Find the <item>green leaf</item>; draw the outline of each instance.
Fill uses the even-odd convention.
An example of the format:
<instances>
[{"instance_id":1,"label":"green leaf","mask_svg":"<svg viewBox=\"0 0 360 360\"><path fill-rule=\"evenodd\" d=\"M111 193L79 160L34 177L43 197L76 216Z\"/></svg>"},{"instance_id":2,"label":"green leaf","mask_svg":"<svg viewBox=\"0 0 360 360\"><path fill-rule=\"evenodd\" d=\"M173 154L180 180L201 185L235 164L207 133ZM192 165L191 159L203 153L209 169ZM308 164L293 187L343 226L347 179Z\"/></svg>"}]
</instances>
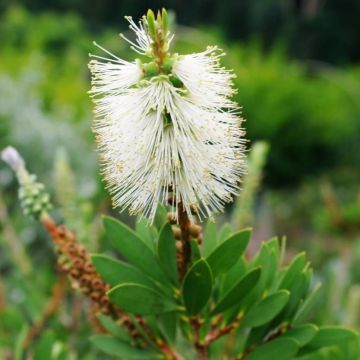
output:
<instances>
[{"instance_id":1,"label":"green leaf","mask_svg":"<svg viewBox=\"0 0 360 360\"><path fill-rule=\"evenodd\" d=\"M263 325L272 320L284 307L287 303L289 299L290 293L285 290L281 290L270 295L259 302L252 307L250 309L245 315L243 320L241 324L246 327L255 327Z\"/></svg>"},{"instance_id":2,"label":"green leaf","mask_svg":"<svg viewBox=\"0 0 360 360\"><path fill-rule=\"evenodd\" d=\"M158 239L158 234L156 228L153 226L148 224L146 218L142 218L138 220L137 219L135 227L136 231L136 232L141 239L150 247L153 252L155 252L155 244L157 237Z\"/></svg>"},{"instance_id":3,"label":"green leaf","mask_svg":"<svg viewBox=\"0 0 360 360\"><path fill-rule=\"evenodd\" d=\"M24 357L24 350L23 345L28 331L28 327L27 325L23 325L23 326L18 334L15 345L14 350L14 360L22 360Z\"/></svg>"},{"instance_id":4,"label":"green leaf","mask_svg":"<svg viewBox=\"0 0 360 360\"><path fill-rule=\"evenodd\" d=\"M94 265L97 271L105 281L107 283L113 287L114 286L123 283L138 283L152 288L156 286L145 274L133 266L120 260L117 260L108 256L99 254L94 254L91 258Z\"/></svg>"},{"instance_id":5,"label":"green leaf","mask_svg":"<svg viewBox=\"0 0 360 360\"><path fill-rule=\"evenodd\" d=\"M344 328L335 326L327 326L319 329L319 330L308 346L312 348L318 348L330 346L341 346L346 342L351 341L357 338L358 334L354 331L349 329Z\"/></svg>"},{"instance_id":6,"label":"green leaf","mask_svg":"<svg viewBox=\"0 0 360 360\"><path fill-rule=\"evenodd\" d=\"M160 262L161 266L170 279L174 284L178 284L178 273L176 255L176 241L173 234L171 226L168 222L163 227L160 232L158 243L158 255Z\"/></svg>"},{"instance_id":7,"label":"green leaf","mask_svg":"<svg viewBox=\"0 0 360 360\"><path fill-rule=\"evenodd\" d=\"M290 298L288 303L285 309L284 310L284 318L288 319L290 320L295 314L300 304L302 299L305 297L308 290L309 283L307 282L308 278L306 273L302 272L297 277L292 285L289 290L290 292Z\"/></svg>"},{"instance_id":8,"label":"green leaf","mask_svg":"<svg viewBox=\"0 0 360 360\"><path fill-rule=\"evenodd\" d=\"M306 256L304 252L302 252L295 257L289 266L287 271L279 287L279 289L288 289L291 287L295 280L302 271L304 268L306 264Z\"/></svg>"},{"instance_id":9,"label":"green leaf","mask_svg":"<svg viewBox=\"0 0 360 360\"><path fill-rule=\"evenodd\" d=\"M216 246L217 239L216 235L217 231L215 222L209 221L208 221L206 225L204 233L204 237L203 252L205 256L208 256L213 250Z\"/></svg>"},{"instance_id":10,"label":"green leaf","mask_svg":"<svg viewBox=\"0 0 360 360\"><path fill-rule=\"evenodd\" d=\"M222 280L222 294L224 294L227 292L246 274L247 270L247 264L243 256L238 260L238 261L224 276Z\"/></svg>"},{"instance_id":11,"label":"green leaf","mask_svg":"<svg viewBox=\"0 0 360 360\"><path fill-rule=\"evenodd\" d=\"M279 263L280 251L280 246L278 237L274 237L270 239L266 242L266 243L269 249L273 250L275 254L275 256L277 260L277 266L281 264Z\"/></svg>"},{"instance_id":12,"label":"green leaf","mask_svg":"<svg viewBox=\"0 0 360 360\"><path fill-rule=\"evenodd\" d=\"M167 212L166 206L159 204L157 209L154 221L154 224L159 232L167 220L166 218Z\"/></svg>"},{"instance_id":13,"label":"green leaf","mask_svg":"<svg viewBox=\"0 0 360 360\"><path fill-rule=\"evenodd\" d=\"M297 325L301 323L306 320L309 314L312 310L316 303L317 297L318 297L321 286L321 284L317 284L312 293L306 298L304 302L299 308L294 318L293 325Z\"/></svg>"},{"instance_id":14,"label":"green leaf","mask_svg":"<svg viewBox=\"0 0 360 360\"><path fill-rule=\"evenodd\" d=\"M276 339L265 344L258 348L253 352L246 356L246 360L268 360L272 359L281 360L292 360L298 351L299 347L295 341L290 339Z\"/></svg>"},{"instance_id":15,"label":"green leaf","mask_svg":"<svg viewBox=\"0 0 360 360\"><path fill-rule=\"evenodd\" d=\"M194 315L200 312L203 307L205 306L211 295L213 278L212 275L211 270L208 264L204 259L201 259L196 262L193 265L189 270L185 277L183 287L183 299L185 306L187 310L190 315Z\"/></svg>"},{"instance_id":16,"label":"green leaf","mask_svg":"<svg viewBox=\"0 0 360 360\"><path fill-rule=\"evenodd\" d=\"M231 236L226 240L216 247L214 251L208 256L207 261L212 271L214 278L220 274L225 273L233 267L238 261L241 256L245 250L248 244L251 234L251 229L245 229Z\"/></svg>"},{"instance_id":17,"label":"green leaf","mask_svg":"<svg viewBox=\"0 0 360 360\"><path fill-rule=\"evenodd\" d=\"M260 278L261 270L260 268L255 268L257 269L252 270L242 277L238 282L238 283L234 285L232 289L230 289L220 301L217 305L212 312L212 315L214 315L224 311L237 304L241 301L241 299L250 293L252 289L256 286L257 282Z\"/></svg>"},{"instance_id":18,"label":"green leaf","mask_svg":"<svg viewBox=\"0 0 360 360\"><path fill-rule=\"evenodd\" d=\"M124 360L133 359L153 359L159 356L156 352L149 350L142 349L138 349L111 336L105 335L97 335L90 338L91 342L100 350L109 355L111 355Z\"/></svg>"},{"instance_id":19,"label":"green leaf","mask_svg":"<svg viewBox=\"0 0 360 360\"><path fill-rule=\"evenodd\" d=\"M260 296L265 289L270 288L275 276L277 265L277 260L275 251L272 247L270 242L270 246L267 242L263 242L259 252L252 262L252 267L256 267L261 266L262 272L257 291L255 295Z\"/></svg>"},{"instance_id":20,"label":"green leaf","mask_svg":"<svg viewBox=\"0 0 360 360\"><path fill-rule=\"evenodd\" d=\"M177 305L169 299L165 298L162 294L152 289L142 285L128 283L130 284L122 284L117 286L110 290L108 294L110 301L123 310L133 314L144 315L150 315L162 313L175 310Z\"/></svg>"},{"instance_id":21,"label":"green leaf","mask_svg":"<svg viewBox=\"0 0 360 360\"><path fill-rule=\"evenodd\" d=\"M201 257L200 249L198 243L195 239L191 239L190 241L191 253L191 263L193 263L199 260Z\"/></svg>"},{"instance_id":22,"label":"green leaf","mask_svg":"<svg viewBox=\"0 0 360 360\"><path fill-rule=\"evenodd\" d=\"M282 337L283 338L290 338L294 340L298 343L300 347L302 347L309 343L315 336L318 331L319 330L317 326L313 324L306 324L295 327L286 332Z\"/></svg>"},{"instance_id":23,"label":"green leaf","mask_svg":"<svg viewBox=\"0 0 360 360\"><path fill-rule=\"evenodd\" d=\"M159 315L158 322L159 326L162 331L162 332L165 337L169 342L169 343L173 344L175 343L176 335L177 330L178 316L177 312L168 312Z\"/></svg>"},{"instance_id":24,"label":"green leaf","mask_svg":"<svg viewBox=\"0 0 360 360\"><path fill-rule=\"evenodd\" d=\"M225 223L221 228L218 235L217 239L217 243L220 244L231 236L233 232L231 225L229 223Z\"/></svg>"},{"instance_id":25,"label":"green leaf","mask_svg":"<svg viewBox=\"0 0 360 360\"><path fill-rule=\"evenodd\" d=\"M53 333L51 332L45 332L36 343L34 354L34 357L33 355L34 360L45 360L52 359L52 350L56 339Z\"/></svg>"},{"instance_id":26,"label":"green leaf","mask_svg":"<svg viewBox=\"0 0 360 360\"><path fill-rule=\"evenodd\" d=\"M97 313L96 316L102 326L108 333L117 338L125 341L129 339L129 334L125 329L124 327L123 327L111 318L101 313Z\"/></svg>"},{"instance_id":27,"label":"green leaf","mask_svg":"<svg viewBox=\"0 0 360 360\"><path fill-rule=\"evenodd\" d=\"M113 218L109 217L104 217L104 224L107 238L115 249L131 264L161 283L168 283L167 279L160 267L154 253L150 249L137 235L134 231L124 224Z\"/></svg>"}]
</instances>

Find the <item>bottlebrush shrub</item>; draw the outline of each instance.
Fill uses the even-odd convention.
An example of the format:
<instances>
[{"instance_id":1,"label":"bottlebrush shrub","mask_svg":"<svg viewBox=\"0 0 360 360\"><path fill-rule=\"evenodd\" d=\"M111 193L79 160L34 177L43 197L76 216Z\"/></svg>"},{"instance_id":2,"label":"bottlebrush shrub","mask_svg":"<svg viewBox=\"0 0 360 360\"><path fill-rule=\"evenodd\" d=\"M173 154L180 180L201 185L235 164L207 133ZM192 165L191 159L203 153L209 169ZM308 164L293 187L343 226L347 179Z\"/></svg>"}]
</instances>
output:
<instances>
[{"instance_id":1,"label":"bottlebrush shrub","mask_svg":"<svg viewBox=\"0 0 360 360\"><path fill-rule=\"evenodd\" d=\"M322 359L319 350L329 347L343 346L357 340L355 331L339 327L319 327L307 321L318 292L319 286L311 287L313 273L304 253L300 253L287 265L282 264L283 245L275 238L263 243L257 254L252 258L247 258L245 251L251 237L251 228L235 233L224 231L217 232L213 223L207 224L203 245L192 238L189 267L183 279L179 281L177 254L176 248L181 242L173 237L176 232L168 222L157 221L157 226L146 226L140 221L135 231L112 217L104 217L105 238L121 259L99 254L91 256L96 269L111 287L108 295L111 302L134 318L134 322L141 317L148 325L148 331L155 335L153 339L139 326L141 341L134 339L109 317L100 314L99 321L110 334L93 336L92 342L105 353L125 359L146 359L167 358L159 350L159 344L166 344L174 350L168 357L175 359L238 359L257 360L301 358L308 354L319 354L314 359Z\"/></svg>"},{"instance_id":2,"label":"bottlebrush shrub","mask_svg":"<svg viewBox=\"0 0 360 360\"><path fill-rule=\"evenodd\" d=\"M43 185L26 169L24 161L14 148L8 147L0 155L14 170L19 181L21 205L26 213L41 221L51 237L57 250L59 271L69 276L72 284L91 300L91 315L99 313L96 329L109 334L93 336L92 340L96 347L108 354L123 359L240 359L253 360L270 359L285 360L315 352L320 349L356 341L356 333L345 328L319 327L305 322L318 289L310 292L312 272L304 254L297 255L289 266L281 266L284 249L276 238L264 243L256 256L248 260L244 255L252 230L246 229L234 234L228 224L217 234L213 222L208 223L204 234L197 220L212 216L223 208L238 192L245 169L245 142L238 105L230 99L235 92L232 81L234 75L219 64L223 53L213 46L202 53L186 55L170 54L169 47L173 37L168 30L168 18L165 9L156 16L150 9L137 25L129 17L130 27L137 35L135 43L128 40L139 54L152 60L145 63L140 60L130 63L122 60L100 47L110 58L94 55L90 65L93 86L90 92L96 105L94 126L105 179L113 196L114 205L140 216L135 232L114 218L104 218L105 235L110 245L119 254L119 259L101 255L91 255L67 226L58 226L49 213L51 203ZM170 206L170 213L159 204Z\"/></svg>"}]
</instances>

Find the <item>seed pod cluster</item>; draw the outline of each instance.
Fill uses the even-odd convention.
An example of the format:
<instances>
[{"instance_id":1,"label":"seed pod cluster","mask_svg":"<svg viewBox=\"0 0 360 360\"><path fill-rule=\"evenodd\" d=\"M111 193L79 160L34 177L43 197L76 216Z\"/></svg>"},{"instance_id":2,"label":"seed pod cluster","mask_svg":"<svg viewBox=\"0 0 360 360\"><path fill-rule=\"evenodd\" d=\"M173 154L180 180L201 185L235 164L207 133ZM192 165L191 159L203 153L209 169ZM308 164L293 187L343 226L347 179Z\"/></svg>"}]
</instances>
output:
<instances>
[{"instance_id":1,"label":"seed pod cluster","mask_svg":"<svg viewBox=\"0 0 360 360\"><path fill-rule=\"evenodd\" d=\"M119 309L110 302L106 293L111 289L109 285L105 283L101 277L97 272L91 261L90 255L84 246L78 243L74 233L64 226L58 226L49 218L44 218L43 222L55 243L57 249L58 261L58 266L60 271L65 273L69 276L73 288L78 289L91 300L91 311L93 314L99 312L110 316L127 328L132 337L136 339L139 335L128 315Z\"/></svg>"}]
</instances>

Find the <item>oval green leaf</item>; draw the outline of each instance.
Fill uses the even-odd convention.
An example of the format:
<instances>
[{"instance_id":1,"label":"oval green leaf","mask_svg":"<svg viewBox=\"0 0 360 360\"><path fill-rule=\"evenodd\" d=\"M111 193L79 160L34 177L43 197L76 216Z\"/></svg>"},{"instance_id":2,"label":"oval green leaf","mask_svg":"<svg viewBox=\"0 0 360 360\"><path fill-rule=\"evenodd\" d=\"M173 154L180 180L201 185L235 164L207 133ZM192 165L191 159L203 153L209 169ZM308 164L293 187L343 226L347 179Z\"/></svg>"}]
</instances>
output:
<instances>
[{"instance_id":1,"label":"oval green leaf","mask_svg":"<svg viewBox=\"0 0 360 360\"><path fill-rule=\"evenodd\" d=\"M251 229L245 229L231 236L226 240L216 247L214 251L207 257L207 261L212 271L214 277L215 277L222 273L225 273L233 267L237 262L245 250L247 246L250 239L251 233Z\"/></svg>"},{"instance_id":2,"label":"oval green leaf","mask_svg":"<svg viewBox=\"0 0 360 360\"><path fill-rule=\"evenodd\" d=\"M257 327L265 324L272 320L284 307L287 303L289 299L289 292L285 290L281 290L270 295L263 299L252 307L250 309L245 315L243 320L241 324L246 327Z\"/></svg>"},{"instance_id":3,"label":"oval green leaf","mask_svg":"<svg viewBox=\"0 0 360 360\"><path fill-rule=\"evenodd\" d=\"M348 341L354 340L359 336L356 332L350 329L345 328L336 326L327 326L319 329L316 335L313 339L307 346L314 348L318 348L337 345L341 345Z\"/></svg>"},{"instance_id":4,"label":"oval green leaf","mask_svg":"<svg viewBox=\"0 0 360 360\"><path fill-rule=\"evenodd\" d=\"M283 338L290 338L294 340L298 343L300 347L302 347L308 344L315 336L318 331L318 327L313 324L305 324L297 327L295 327L286 332L282 337Z\"/></svg>"},{"instance_id":5,"label":"oval green leaf","mask_svg":"<svg viewBox=\"0 0 360 360\"><path fill-rule=\"evenodd\" d=\"M94 254L91 258L94 265L97 271L105 281L107 283L113 287L122 283L138 283L152 288L156 286L145 274L133 266L120 260L115 259L105 255L98 254Z\"/></svg>"},{"instance_id":6,"label":"oval green leaf","mask_svg":"<svg viewBox=\"0 0 360 360\"><path fill-rule=\"evenodd\" d=\"M239 280L237 284L234 285L232 289L230 289L220 301L217 305L212 312L212 315L214 315L224 311L235 305L239 303L244 296L248 295L251 291L256 285L260 277L261 272L261 268L256 268L246 274Z\"/></svg>"},{"instance_id":7,"label":"oval green leaf","mask_svg":"<svg viewBox=\"0 0 360 360\"><path fill-rule=\"evenodd\" d=\"M213 278L212 275L211 270L208 264L204 259L201 259L196 262L193 265L189 270L185 277L184 281L182 295L183 293L183 300L186 308L189 315L194 315L200 312L203 307L205 306L211 295Z\"/></svg>"},{"instance_id":8,"label":"oval green leaf","mask_svg":"<svg viewBox=\"0 0 360 360\"><path fill-rule=\"evenodd\" d=\"M315 306L321 288L321 284L320 283L316 285L316 286L312 292L305 300L298 309L294 319L293 324L296 325L301 323L305 321Z\"/></svg>"},{"instance_id":9,"label":"oval green leaf","mask_svg":"<svg viewBox=\"0 0 360 360\"><path fill-rule=\"evenodd\" d=\"M130 335L127 330L110 317L103 314L99 312L96 316L103 328L111 335L118 339L125 341L129 341L131 340Z\"/></svg>"},{"instance_id":10,"label":"oval green leaf","mask_svg":"<svg viewBox=\"0 0 360 360\"><path fill-rule=\"evenodd\" d=\"M131 264L161 283L168 283L167 278L161 269L159 264L155 255L145 243L138 237L136 233L127 226L114 218L108 217L104 217L104 223L106 235L107 238L115 249Z\"/></svg>"},{"instance_id":11,"label":"oval green leaf","mask_svg":"<svg viewBox=\"0 0 360 360\"><path fill-rule=\"evenodd\" d=\"M233 231L231 226L229 223L225 223L221 228L218 234L217 241L218 244L220 244L227 239L233 234Z\"/></svg>"},{"instance_id":12,"label":"oval green leaf","mask_svg":"<svg viewBox=\"0 0 360 360\"><path fill-rule=\"evenodd\" d=\"M190 240L191 258L191 263L195 263L197 261L201 258L201 254L198 242L194 239L192 239Z\"/></svg>"},{"instance_id":13,"label":"oval green leaf","mask_svg":"<svg viewBox=\"0 0 360 360\"><path fill-rule=\"evenodd\" d=\"M155 252L155 248L156 240L158 237L158 233L156 228L152 225L148 224L146 219L142 217L136 220L135 228L136 232L141 239L148 245L153 252Z\"/></svg>"},{"instance_id":14,"label":"oval green leaf","mask_svg":"<svg viewBox=\"0 0 360 360\"><path fill-rule=\"evenodd\" d=\"M173 311L177 308L176 304L167 298L166 298L160 293L152 289L142 285L129 283L130 284L122 284L117 286L110 290L108 294L110 301L116 305L121 309L127 312L138 315L150 315Z\"/></svg>"},{"instance_id":15,"label":"oval green leaf","mask_svg":"<svg viewBox=\"0 0 360 360\"><path fill-rule=\"evenodd\" d=\"M293 340L289 339L276 339L265 344L258 348L247 356L246 355L246 360L268 360L272 359L281 360L292 360L298 351L299 347L297 343Z\"/></svg>"},{"instance_id":16,"label":"oval green leaf","mask_svg":"<svg viewBox=\"0 0 360 360\"><path fill-rule=\"evenodd\" d=\"M217 231L215 223L209 220L206 225L205 228L204 235L203 252L205 256L209 255L214 249L216 246L217 239L216 235Z\"/></svg>"},{"instance_id":17,"label":"oval green leaf","mask_svg":"<svg viewBox=\"0 0 360 360\"><path fill-rule=\"evenodd\" d=\"M279 287L279 289L289 289L293 284L296 278L297 278L304 268L306 264L306 256L304 252L303 252L301 253L300 253L294 258L289 266L287 271Z\"/></svg>"},{"instance_id":18,"label":"oval green leaf","mask_svg":"<svg viewBox=\"0 0 360 360\"><path fill-rule=\"evenodd\" d=\"M142 349L138 349L109 335L97 335L90 338L91 342L100 350L109 355L115 356L116 358L135 359L152 359L156 358L159 354L153 351L149 350Z\"/></svg>"},{"instance_id":19,"label":"oval green leaf","mask_svg":"<svg viewBox=\"0 0 360 360\"><path fill-rule=\"evenodd\" d=\"M170 223L166 223L161 229L158 241L158 254L160 265L165 272L169 278L174 284L178 284L178 273L176 255L176 247L175 240Z\"/></svg>"}]
</instances>

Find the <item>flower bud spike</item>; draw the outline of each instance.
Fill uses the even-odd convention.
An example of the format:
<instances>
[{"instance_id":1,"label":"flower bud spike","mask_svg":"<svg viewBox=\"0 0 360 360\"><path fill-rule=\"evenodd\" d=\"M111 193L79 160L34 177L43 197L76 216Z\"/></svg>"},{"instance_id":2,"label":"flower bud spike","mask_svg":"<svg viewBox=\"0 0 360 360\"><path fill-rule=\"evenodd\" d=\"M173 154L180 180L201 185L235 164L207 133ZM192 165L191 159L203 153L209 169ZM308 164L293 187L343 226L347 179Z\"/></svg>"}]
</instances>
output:
<instances>
[{"instance_id":1,"label":"flower bud spike","mask_svg":"<svg viewBox=\"0 0 360 360\"><path fill-rule=\"evenodd\" d=\"M151 36L152 36L153 40L156 41L156 31L155 16L152 10L150 8L147 13L147 18L146 16L148 28Z\"/></svg>"},{"instance_id":2,"label":"flower bud spike","mask_svg":"<svg viewBox=\"0 0 360 360\"><path fill-rule=\"evenodd\" d=\"M168 31L168 17L167 12L165 8L162 8L162 28L165 35L165 37Z\"/></svg>"},{"instance_id":3,"label":"flower bud spike","mask_svg":"<svg viewBox=\"0 0 360 360\"><path fill-rule=\"evenodd\" d=\"M36 176L28 172L25 166L25 162L16 149L10 146L1 151L1 159L9 165L15 173L18 181L20 185L18 194L24 214L38 219L48 212L52 207L48 193L46 192L43 184L37 181Z\"/></svg>"},{"instance_id":4,"label":"flower bud spike","mask_svg":"<svg viewBox=\"0 0 360 360\"><path fill-rule=\"evenodd\" d=\"M113 196L113 205L122 209L127 209L132 214L144 215L152 224L159 203L165 203L170 195L174 198L175 220L179 219L180 203L190 219L209 217L216 212L223 211L225 203L230 202L239 189L241 177L245 171L245 143L238 106L231 98L234 93L232 72L222 67L220 61L222 52L216 47L209 47L203 52L185 55L171 54L169 48L173 35L168 30L168 16L164 8L155 14L151 11L137 24L129 17L130 28L136 33L136 41L127 40L135 51L150 58L149 63L131 62L113 59L108 62L97 61L89 66L92 73L92 89L90 93L95 100L95 119L93 127L100 151L104 177ZM192 208L197 210L194 215Z\"/></svg>"}]
</instances>

